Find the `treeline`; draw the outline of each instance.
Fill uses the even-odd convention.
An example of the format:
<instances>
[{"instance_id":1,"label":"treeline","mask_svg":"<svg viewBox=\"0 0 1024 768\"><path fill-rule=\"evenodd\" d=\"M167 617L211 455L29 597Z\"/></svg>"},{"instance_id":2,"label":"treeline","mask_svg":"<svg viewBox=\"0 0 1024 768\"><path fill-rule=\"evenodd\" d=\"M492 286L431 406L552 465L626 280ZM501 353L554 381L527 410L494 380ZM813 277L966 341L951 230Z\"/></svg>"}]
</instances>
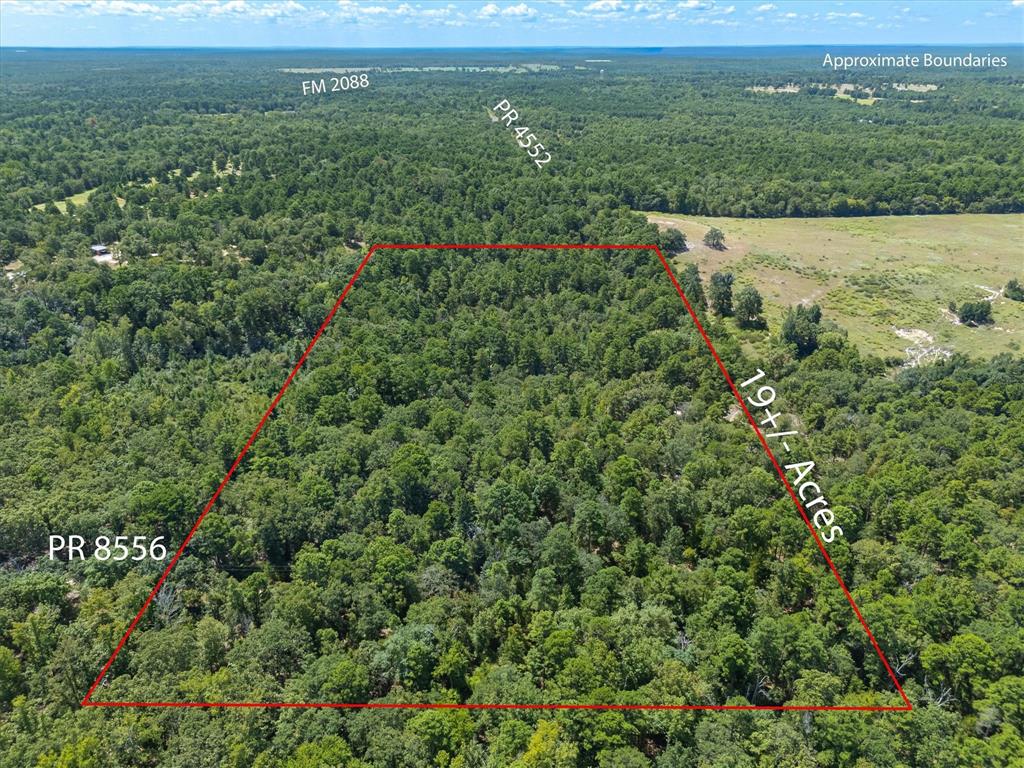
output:
<instances>
[{"instance_id":1,"label":"treeline","mask_svg":"<svg viewBox=\"0 0 1024 768\"><path fill-rule=\"evenodd\" d=\"M303 75L280 70L305 66L426 64L397 54L257 54L82 53L32 52L5 62L0 155L0 182L4 186L0 257L9 262L32 240L27 232L48 214L31 209L97 188L129 200L152 181L199 197L232 180L212 173L210 167L245 169L237 181L248 185L234 206L249 215L263 207L306 216L327 212L326 185L338 185L360 199L390 198L406 187L415 195L387 205L392 213L428 198L456 210L455 194L540 183L547 208L562 218L589 197L606 197L634 209L731 216L801 216L1024 211L1022 96L1009 75L942 77L940 91L915 94L924 104L888 99L868 107L817 96L751 94L743 89L762 78L794 74L791 59L736 60L726 67L700 60L668 57L625 58L604 77L553 54L565 70L535 74L371 73L371 87L358 94L300 95ZM549 144L555 159L543 174L515 152L519 149L486 118L485 108L504 96L508 95ZM501 201L486 196L470 203L475 219L491 219L502 212ZM380 221L365 204L345 208L360 221ZM279 195L304 190L304 202L284 205ZM801 73L803 83L822 76L816 70ZM258 187L276 179L276 192ZM74 83L64 88L43 87L54 82Z\"/></svg>"}]
</instances>

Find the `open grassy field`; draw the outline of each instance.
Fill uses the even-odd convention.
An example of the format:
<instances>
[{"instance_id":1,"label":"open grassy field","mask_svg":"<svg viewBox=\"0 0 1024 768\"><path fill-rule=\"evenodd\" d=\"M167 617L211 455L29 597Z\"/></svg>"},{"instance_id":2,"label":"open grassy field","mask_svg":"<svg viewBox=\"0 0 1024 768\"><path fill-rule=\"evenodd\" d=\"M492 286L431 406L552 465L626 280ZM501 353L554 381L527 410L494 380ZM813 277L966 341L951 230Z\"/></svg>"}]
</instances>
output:
<instances>
[{"instance_id":1,"label":"open grassy field","mask_svg":"<svg viewBox=\"0 0 1024 768\"><path fill-rule=\"evenodd\" d=\"M61 200L54 201L55 205L61 213L67 213L67 204L70 202L76 206L84 206L87 202L90 195L97 190L89 189ZM40 203L33 206L33 208L41 210L45 208L46 203ZM123 208L125 204L125 198L117 197L118 204Z\"/></svg>"},{"instance_id":2,"label":"open grassy field","mask_svg":"<svg viewBox=\"0 0 1024 768\"><path fill-rule=\"evenodd\" d=\"M836 321L863 350L883 356L925 357L956 351L980 358L1006 351L1019 352L1024 346L1024 303L1008 300L999 292L1010 278L1024 279L1024 216L986 214L886 217L792 219L738 219L647 213L648 219L662 227L672 226L685 232L690 249L676 260L697 262L705 281L714 271L732 271L738 284L751 283L764 295L770 329L776 331L786 306L802 302L821 304L825 317ZM992 299L995 324L978 328L960 325L948 308L949 301ZM712 225L725 232L726 250L719 251L702 246L701 239Z\"/></svg>"},{"instance_id":3,"label":"open grassy field","mask_svg":"<svg viewBox=\"0 0 1024 768\"><path fill-rule=\"evenodd\" d=\"M98 189L94 187L63 199L54 201L55 205L61 213L67 213L67 205L70 201L76 206L83 206L87 203L90 196ZM212 172L218 176L225 176L231 173L240 174L240 170L233 168L229 162L229 167L219 172L211 161ZM155 177L150 177L150 180L146 186L157 186L161 181ZM169 172L171 176L180 176L183 169L177 168ZM126 202L125 198L116 196L118 204L122 209ZM40 203L33 206L34 209L43 210L47 203ZM188 176L187 180L194 180L199 174L198 170Z\"/></svg>"},{"instance_id":4,"label":"open grassy field","mask_svg":"<svg viewBox=\"0 0 1024 768\"><path fill-rule=\"evenodd\" d=\"M66 213L67 203L70 202L77 206L82 206L87 202L88 198L95 190L89 189L71 196L62 200L53 201L55 205L62 213ZM37 209L43 209L46 204L42 203L32 206Z\"/></svg>"}]
</instances>

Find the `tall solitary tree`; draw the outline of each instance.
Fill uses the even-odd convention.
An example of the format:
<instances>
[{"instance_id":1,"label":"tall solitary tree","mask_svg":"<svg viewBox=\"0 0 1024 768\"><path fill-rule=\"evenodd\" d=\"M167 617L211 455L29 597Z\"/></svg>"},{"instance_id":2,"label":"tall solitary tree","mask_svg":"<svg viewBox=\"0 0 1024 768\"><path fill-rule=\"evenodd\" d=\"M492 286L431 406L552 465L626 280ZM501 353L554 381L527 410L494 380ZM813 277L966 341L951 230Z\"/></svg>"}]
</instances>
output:
<instances>
[{"instance_id":1,"label":"tall solitary tree","mask_svg":"<svg viewBox=\"0 0 1024 768\"><path fill-rule=\"evenodd\" d=\"M725 242L724 233L716 227L712 227L703 237L703 242L705 246L719 250L725 249Z\"/></svg>"},{"instance_id":2,"label":"tall solitary tree","mask_svg":"<svg viewBox=\"0 0 1024 768\"><path fill-rule=\"evenodd\" d=\"M766 322L762 315L763 307L762 297L755 287L746 284L737 292L735 304L735 313L739 327L747 329L766 328Z\"/></svg>"},{"instance_id":3,"label":"tall solitary tree","mask_svg":"<svg viewBox=\"0 0 1024 768\"><path fill-rule=\"evenodd\" d=\"M722 317L733 315L732 288L734 280L733 274L716 272L711 277L709 292L711 310Z\"/></svg>"}]
</instances>

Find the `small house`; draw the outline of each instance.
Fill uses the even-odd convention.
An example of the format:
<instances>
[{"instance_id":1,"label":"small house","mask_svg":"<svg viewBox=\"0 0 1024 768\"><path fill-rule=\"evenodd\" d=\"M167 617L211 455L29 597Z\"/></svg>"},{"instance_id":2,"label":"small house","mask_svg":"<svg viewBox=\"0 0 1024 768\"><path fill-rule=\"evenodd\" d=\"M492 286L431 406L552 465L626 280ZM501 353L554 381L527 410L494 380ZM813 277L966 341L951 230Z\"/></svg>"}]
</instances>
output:
<instances>
[{"instance_id":1,"label":"small house","mask_svg":"<svg viewBox=\"0 0 1024 768\"><path fill-rule=\"evenodd\" d=\"M112 267L116 266L120 263L113 253L109 250L107 246L103 244L95 244L89 247L92 252L92 259L99 264L105 264Z\"/></svg>"}]
</instances>

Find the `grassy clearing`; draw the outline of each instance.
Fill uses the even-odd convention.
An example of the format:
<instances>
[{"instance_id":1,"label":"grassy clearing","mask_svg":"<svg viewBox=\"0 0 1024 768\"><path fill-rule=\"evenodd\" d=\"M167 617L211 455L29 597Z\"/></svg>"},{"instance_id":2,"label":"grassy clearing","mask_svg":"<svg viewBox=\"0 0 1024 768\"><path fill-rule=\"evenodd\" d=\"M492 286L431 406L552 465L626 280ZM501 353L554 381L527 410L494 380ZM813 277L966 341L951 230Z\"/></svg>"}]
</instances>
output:
<instances>
[{"instance_id":1,"label":"grassy clearing","mask_svg":"<svg viewBox=\"0 0 1024 768\"><path fill-rule=\"evenodd\" d=\"M67 213L67 205L69 202L78 207L85 205L89 197L98 188L92 188L60 200L54 201L55 205L61 213ZM117 196L116 199L119 206L123 208L126 202L124 198ZM46 203L41 203L33 206L34 209L41 210L46 207Z\"/></svg>"},{"instance_id":2,"label":"grassy clearing","mask_svg":"<svg viewBox=\"0 0 1024 768\"><path fill-rule=\"evenodd\" d=\"M880 99L876 97L855 98L846 93L838 93L833 97L836 99L856 102L858 104L868 106L874 105Z\"/></svg>"},{"instance_id":3,"label":"grassy clearing","mask_svg":"<svg viewBox=\"0 0 1024 768\"><path fill-rule=\"evenodd\" d=\"M648 219L662 227L673 226L684 232L692 250L678 257L677 262L695 261L706 280L713 271L733 271L739 283L753 283L764 296L769 327L776 330L787 305L819 302L826 317L836 321L864 351L885 356L903 356L910 343L896 334L898 329L924 331L938 347L980 358L1003 352L1019 352L1024 346L1024 303L1011 301L1000 295L993 300L994 326L974 329L957 324L947 308L950 301L982 300L1003 287L1010 278L1024 276L1024 215L967 214L961 215L800 219L741 219L648 213ZM705 232L714 225L725 233L726 251L716 251L700 244Z\"/></svg>"},{"instance_id":4,"label":"grassy clearing","mask_svg":"<svg viewBox=\"0 0 1024 768\"><path fill-rule=\"evenodd\" d=\"M59 209L61 213L66 213L68 203L70 202L77 206L83 206L87 201L89 197L96 189L89 189L66 198L62 200L54 201L55 206ZM44 209L46 205L44 202L33 206L36 209Z\"/></svg>"},{"instance_id":5,"label":"grassy clearing","mask_svg":"<svg viewBox=\"0 0 1024 768\"><path fill-rule=\"evenodd\" d=\"M83 206L87 202L90 195L99 188L93 188L53 202L61 213L66 213L68 201L78 206ZM235 169L229 162L228 168L218 172L211 162L211 169L214 174L219 177L231 174L240 175L241 169ZM149 181L139 186L155 188L160 184L160 179L152 175ZM168 176L177 177L182 174L182 168L177 168L170 171ZM116 201L122 209L126 203L126 199L120 196L116 196ZM201 172L197 170L185 178L190 181L194 180ZM45 208L46 203L40 203L33 206L34 209L41 210ZM135 185L135 182L129 182L129 185Z\"/></svg>"}]
</instances>

